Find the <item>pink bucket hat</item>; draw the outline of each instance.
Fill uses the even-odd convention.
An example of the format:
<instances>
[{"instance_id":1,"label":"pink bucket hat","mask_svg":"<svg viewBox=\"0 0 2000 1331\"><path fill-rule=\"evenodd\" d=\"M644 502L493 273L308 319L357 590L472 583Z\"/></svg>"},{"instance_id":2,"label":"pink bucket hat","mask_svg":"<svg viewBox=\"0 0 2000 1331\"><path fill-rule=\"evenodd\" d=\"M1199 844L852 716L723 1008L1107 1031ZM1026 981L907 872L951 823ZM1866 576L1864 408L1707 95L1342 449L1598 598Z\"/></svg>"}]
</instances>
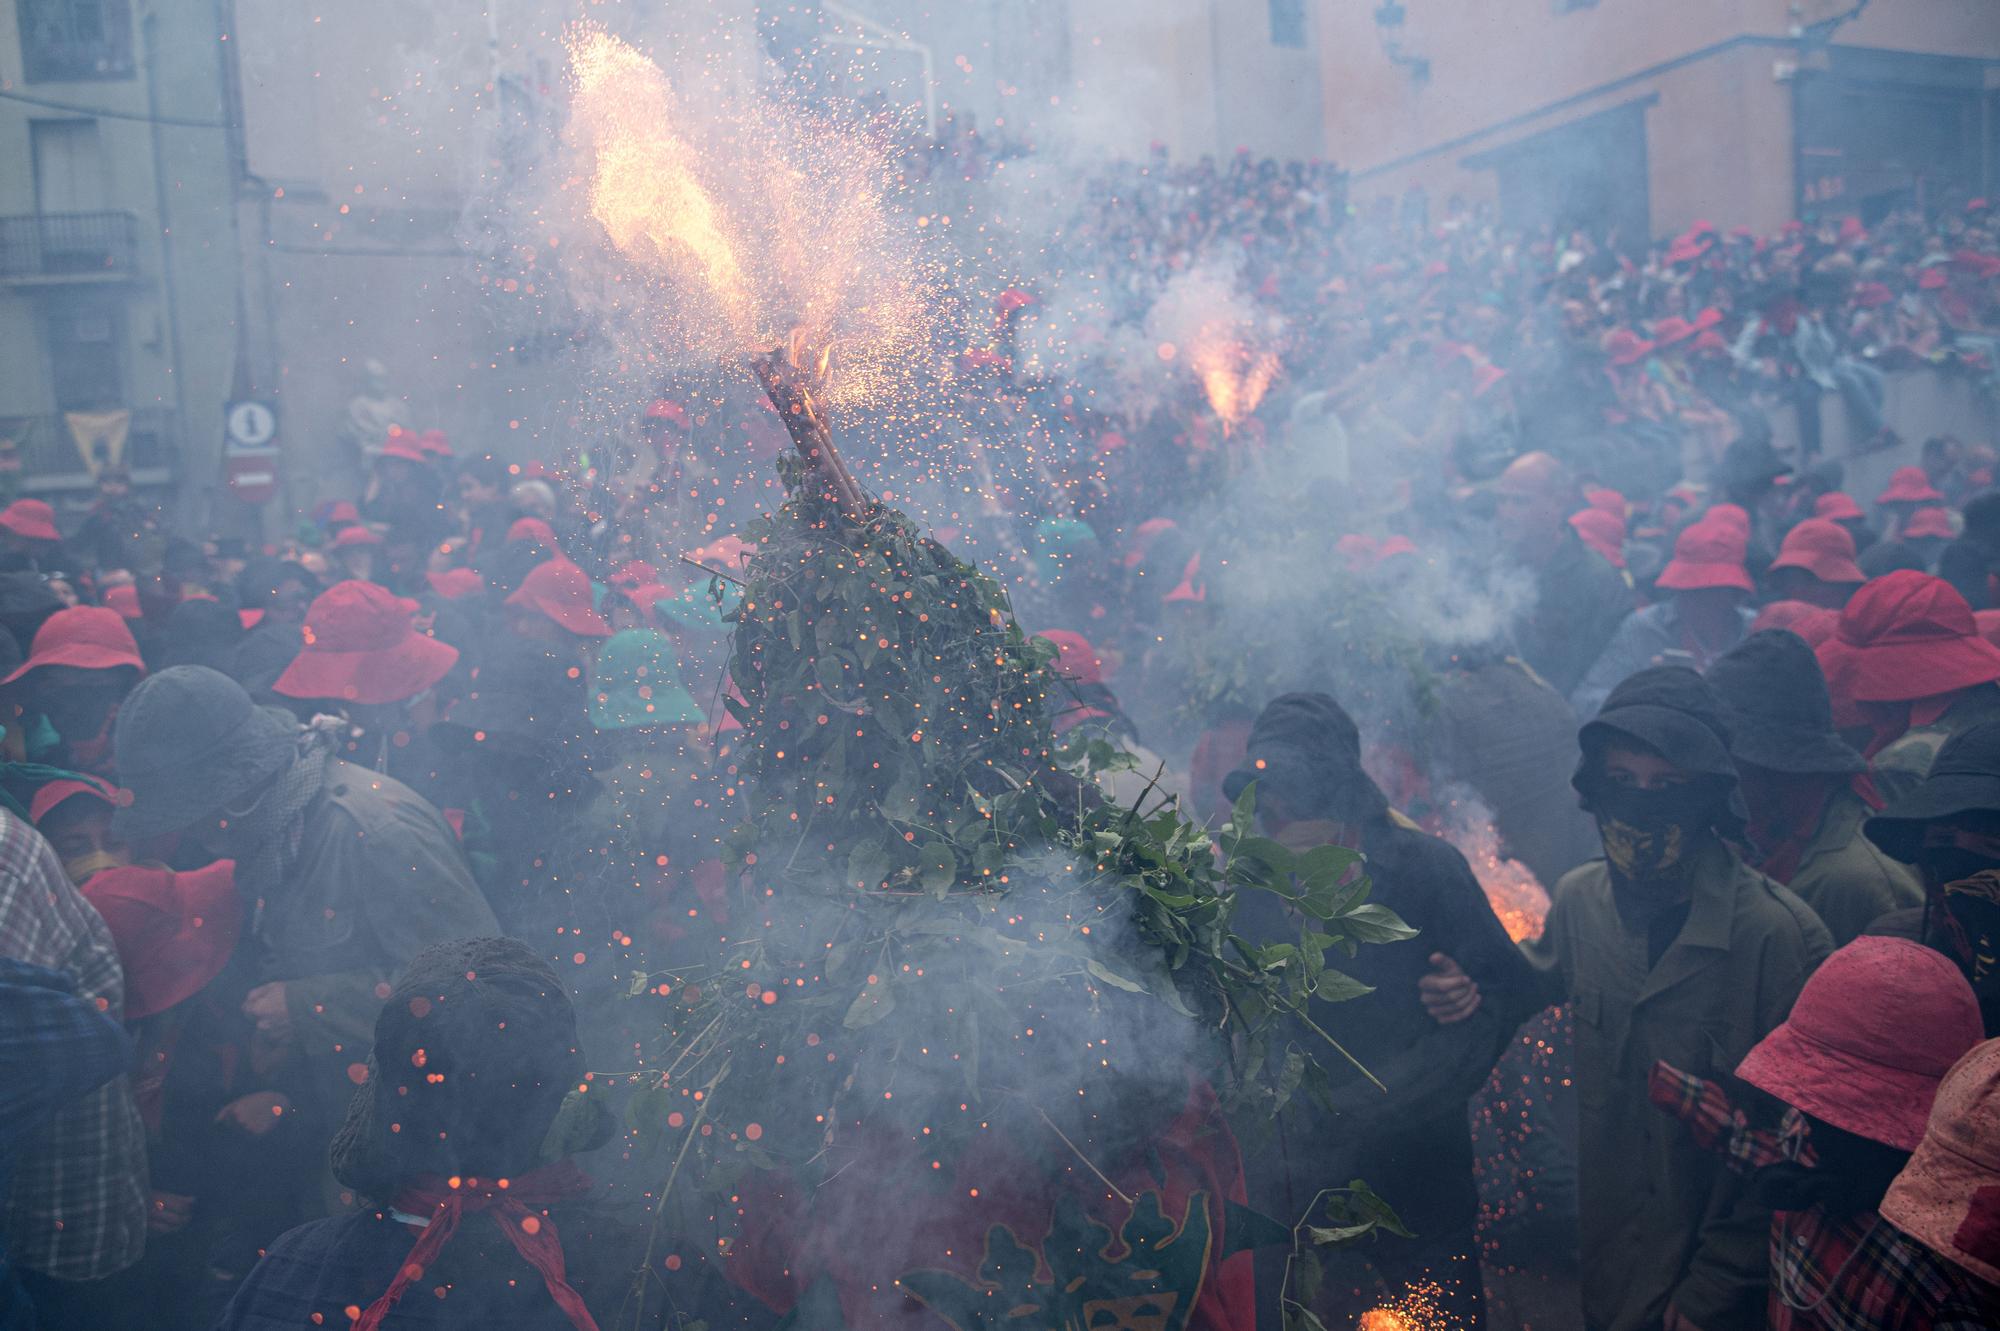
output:
<instances>
[{"instance_id":1,"label":"pink bucket hat","mask_svg":"<svg viewBox=\"0 0 2000 1331\"><path fill-rule=\"evenodd\" d=\"M1905 1169L1892 1184L1880 1208L1883 1218L1934 1252L1988 1283L2000 1285L2000 1040L1989 1040L1970 1051L1945 1075L1933 1102L1927 1131Z\"/></svg>"},{"instance_id":2,"label":"pink bucket hat","mask_svg":"<svg viewBox=\"0 0 2000 1331\"><path fill-rule=\"evenodd\" d=\"M1914 1150L1923 1138L1926 1118L1940 1081L1955 1062L1983 1036L1983 1025L1977 999L1960 969L1940 953L1909 940L1864 936L1839 949L1805 982L1787 1018L1748 1053L1735 1072L1740 1079L1841 1130L1903 1150Z\"/></svg>"}]
</instances>

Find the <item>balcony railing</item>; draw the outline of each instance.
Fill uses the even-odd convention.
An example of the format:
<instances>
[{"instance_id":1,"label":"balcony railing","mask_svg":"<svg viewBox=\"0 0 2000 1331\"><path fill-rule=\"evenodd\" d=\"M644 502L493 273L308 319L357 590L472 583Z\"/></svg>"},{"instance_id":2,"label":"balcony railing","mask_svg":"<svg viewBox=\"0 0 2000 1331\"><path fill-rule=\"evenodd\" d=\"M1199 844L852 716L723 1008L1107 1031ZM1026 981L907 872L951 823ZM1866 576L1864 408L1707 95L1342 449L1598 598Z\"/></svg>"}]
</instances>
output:
<instances>
[{"instance_id":1,"label":"balcony railing","mask_svg":"<svg viewBox=\"0 0 2000 1331\"><path fill-rule=\"evenodd\" d=\"M0 430L15 441L12 449L0 448L0 471L11 471L17 491L34 494L91 490L96 480L78 449L63 413L30 417L0 418ZM170 483L178 473L178 451L173 412L163 407L134 408L121 460L137 486L156 486Z\"/></svg>"},{"instance_id":2,"label":"balcony railing","mask_svg":"<svg viewBox=\"0 0 2000 1331\"><path fill-rule=\"evenodd\" d=\"M137 220L132 214L117 212L91 212L83 213L46 213L0 217L0 281L61 281L130 277L135 270L137 254Z\"/></svg>"}]
</instances>

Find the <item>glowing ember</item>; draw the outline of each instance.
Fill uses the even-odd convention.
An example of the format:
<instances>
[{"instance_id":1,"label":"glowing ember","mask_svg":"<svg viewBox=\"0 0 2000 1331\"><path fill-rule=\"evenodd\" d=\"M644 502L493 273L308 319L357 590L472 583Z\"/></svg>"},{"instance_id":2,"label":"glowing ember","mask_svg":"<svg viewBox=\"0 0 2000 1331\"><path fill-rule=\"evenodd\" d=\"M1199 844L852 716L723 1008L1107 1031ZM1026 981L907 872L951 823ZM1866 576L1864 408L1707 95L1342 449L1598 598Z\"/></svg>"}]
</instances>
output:
<instances>
[{"instance_id":1,"label":"glowing ember","mask_svg":"<svg viewBox=\"0 0 2000 1331\"><path fill-rule=\"evenodd\" d=\"M1406 1286L1404 1293L1383 1305L1363 1313L1357 1323L1357 1331L1456 1331L1463 1325L1450 1313L1451 1298L1444 1285L1429 1279Z\"/></svg>"},{"instance_id":2,"label":"glowing ember","mask_svg":"<svg viewBox=\"0 0 2000 1331\"><path fill-rule=\"evenodd\" d=\"M1447 838L1466 856L1494 911L1514 942L1540 935L1549 905L1548 894L1535 875L1521 862L1501 856L1499 834L1490 820L1479 820L1446 832Z\"/></svg>"}]
</instances>

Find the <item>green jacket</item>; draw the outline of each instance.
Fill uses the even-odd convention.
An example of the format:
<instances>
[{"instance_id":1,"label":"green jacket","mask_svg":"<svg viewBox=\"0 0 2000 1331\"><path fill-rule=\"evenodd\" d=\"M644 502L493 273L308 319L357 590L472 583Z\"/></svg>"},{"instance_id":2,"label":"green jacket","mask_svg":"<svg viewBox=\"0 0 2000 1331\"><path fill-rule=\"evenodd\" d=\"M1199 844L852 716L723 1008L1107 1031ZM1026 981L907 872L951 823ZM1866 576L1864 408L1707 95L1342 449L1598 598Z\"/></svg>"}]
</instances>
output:
<instances>
[{"instance_id":1,"label":"green jacket","mask_svg":"<svg viewBox=\"0 0 2000 1331\"><path fill-rule=\"evenodd\" d=\"M1862 799L1843 787L1830 799L1818 827L1787 886L1816 913L1827 928L1836 948L1863 934L1880 915L1923 904L1922 886L1910 868L1888 857L1861 833L1870 811Z\"/></svg>"},{"instance_id":2,"label":"green jacket","mask_svg":"<svg viewBox=\"0 0 2000 1331\"><path fill-rule=\"evenodd\" d=\"M241 883L245 898L261 901L254 932L258 955L257 982L282 981L302 1063L293 1082L329 1126L337 1124L372 1046L373 1025L389 986L415 954L435 942L499 934L499 924L469 875L454 833L430 805L397 781L342 760L331 758L323 790L307 808L300 847L288 882L278 885Z\"/></svg>"},{"instance_id":3,"label":"green jacket","mask_svg":"<svg viewBox=\"0 0 2000 1331\"><path fill-rule=\"evenodd\" d=\"M1594 1331L1648 1331L1659 1326L1669 1303L1699 1326L1712 1329L1762 1325L1768 1264L1769 1213L1749 1203L1740 1177L1648 1099L1649 1074L1658 1060L1703 1077L1729 1075L1752 1047L1785 1017L1807 976L1831 950L1826 928L1798 898L1717 845L1693 866L1695 886L1687 920L1655 965L1649 967L1645 934L1627 927L1615 906L1606 864L1598 859L1571 871L1558 883L1543 935L1523 948L1542 981L1538 999L1572 1005L1578 1097L1582 1293L1586 1324Z\"/></svg>"}]
</instances>

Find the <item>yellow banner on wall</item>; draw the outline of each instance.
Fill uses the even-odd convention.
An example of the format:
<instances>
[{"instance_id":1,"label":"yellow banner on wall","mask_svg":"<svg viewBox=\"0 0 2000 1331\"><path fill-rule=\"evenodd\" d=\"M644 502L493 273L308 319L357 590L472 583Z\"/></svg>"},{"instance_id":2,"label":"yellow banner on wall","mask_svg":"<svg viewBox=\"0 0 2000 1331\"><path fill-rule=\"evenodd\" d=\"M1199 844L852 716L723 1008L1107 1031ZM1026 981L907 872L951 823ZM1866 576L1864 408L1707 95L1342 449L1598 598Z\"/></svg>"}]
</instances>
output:
<instances>
[{"instance_id":1,"label":"yellow banner on wall","mask_svg":"<svg viewBox=\"0 0 2000 1331\"><path fill-rule=\"evenodd\" d=\"M99 475L106 467L121 468L132 415L129 409L107 411L77 411L65 413L65 420L82 460L93 476Z\"/></svg>"}]
</instances>

